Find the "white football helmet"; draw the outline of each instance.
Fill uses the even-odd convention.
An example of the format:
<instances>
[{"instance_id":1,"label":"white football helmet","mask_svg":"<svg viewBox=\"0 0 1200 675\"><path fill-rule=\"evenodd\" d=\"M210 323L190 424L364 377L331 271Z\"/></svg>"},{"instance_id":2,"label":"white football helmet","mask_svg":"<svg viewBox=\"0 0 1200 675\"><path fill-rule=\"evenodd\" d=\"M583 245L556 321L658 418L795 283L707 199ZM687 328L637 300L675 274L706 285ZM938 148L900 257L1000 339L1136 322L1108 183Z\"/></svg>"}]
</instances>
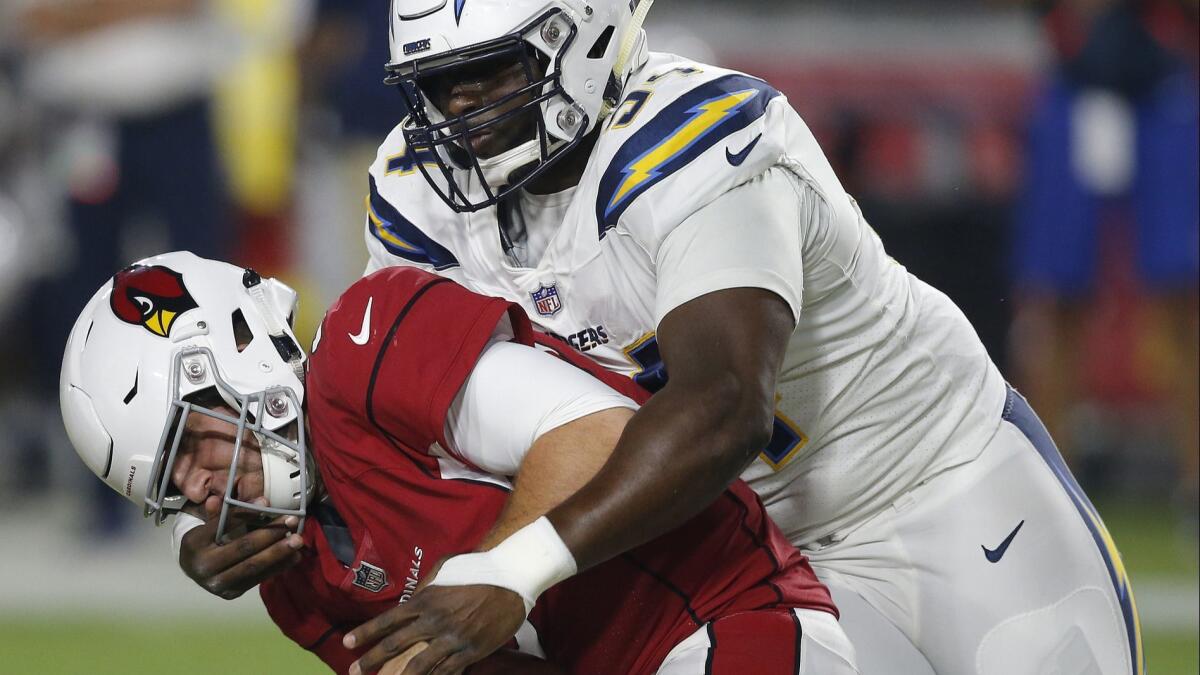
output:
<instances>
[{"instance_id":1,"label":"white football helmet","mask_svg":"<svg viewBox=\"0 0 1200 675\"><path fill-rule=\"evenodd\" d=\"M297 304L297 294L283 283L226 263L203 259L188 252L176 252L145 259L117 273L89 301L69 335L60 378L60 404L68 435L84 463L112 488L144 507L145 516L155 515L157 524L187 502L169 480L189 414L203 414L237 425L237 437L218 528L217 540L223 540L231 505L271 514L304 516L313 489L303 416L305 355L289 326ZM266 507L237 500L232 493L245 431L254 432L261 449ZM235 411L234 415L199 404L198 399L213 401L213 393Z\"/></svg>"},{"instance_id":2,"label":"white football helmet","mask_svg":"<svg viewBox=\"0 0 1200 675\"><path fill-rule=\"evenodd\" d=\"M541 173L596 128L617 104L628 75L646 61L645 34L640 26L653 0L392 0L390 22L390 57L386 82L398 85L411 110L402 127L410 158L441 198L456 212L473 211L494 204ZM433 105L421 82L489 59L517 59L524 67L526 84L512 94L451 119ZM518 115L535 113L537 131L532 138L493 157L481 158L471 149L471 136ZM525 96L529 101L490 120L486 116Z\"/></svg>"}]
</instances>

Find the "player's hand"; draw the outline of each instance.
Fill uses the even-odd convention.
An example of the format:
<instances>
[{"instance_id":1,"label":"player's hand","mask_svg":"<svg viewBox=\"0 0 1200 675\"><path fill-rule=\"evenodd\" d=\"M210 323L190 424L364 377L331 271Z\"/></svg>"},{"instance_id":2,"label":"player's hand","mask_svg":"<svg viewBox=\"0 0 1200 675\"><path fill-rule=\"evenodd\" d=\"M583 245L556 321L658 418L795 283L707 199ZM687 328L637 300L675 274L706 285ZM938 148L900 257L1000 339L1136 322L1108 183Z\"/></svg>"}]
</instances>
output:
<instances>
[{"instance_id":1,"label":"player's hand","mask_svg":"<svg viewBox=\"0 0 1200 675\"><path fill-rule=\"evenodd\" d=\"M181 543L179 563L185 574L210 593L227 600L236 598L265 580L299 562L304 539L295 532L299 523L297 516L286 516L270 521L267 525L250 530L223 545L215 544L218 519L212 519L184 535ZM230 519L252 520L258 514L244 513L230 513Z\"/></svg>"},{"instance_id":2,"label":"player's hand","mask_svg":"<svg viewBox=\"0 0 1200 675\"><path fill-rule=\"evenodd\" d=\"M352 649L375 645L350 668L350 675L363 675L374 672L390 660L425 642L429 646L414 652L403 671L389 666L389 673L408 675L452 675L485 658L507 643L515 634L525 618L524 603L516 593L496 586L475 585L471 586L430 586L417 591L407 603L393 608L351 631L343 640L344 647Z\"/></svg>"}]
</instances>

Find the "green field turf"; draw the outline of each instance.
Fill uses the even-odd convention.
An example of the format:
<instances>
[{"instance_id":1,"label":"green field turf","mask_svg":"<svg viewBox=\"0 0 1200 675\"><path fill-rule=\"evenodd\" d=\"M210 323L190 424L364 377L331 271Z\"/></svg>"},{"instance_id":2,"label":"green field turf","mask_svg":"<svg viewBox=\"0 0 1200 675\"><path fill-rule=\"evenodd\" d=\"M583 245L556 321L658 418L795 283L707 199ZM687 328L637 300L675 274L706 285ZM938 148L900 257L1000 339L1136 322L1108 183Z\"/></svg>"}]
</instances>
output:
<instances>
[{"instance_id":1,"label":"green field turf","mask_svg":"<svg viewBox=\"0 0 1200 675\"><path fill-rule=\"evenodd\" d=\"M1195 582L1200 565L1200 552L1195 535L1186 536L1184 532L1186 527L1167 505L1127 500L1096 500L1095 505L1109 529L1131 576L1135 578L1146 576L1161 578L1177 577Z\"/></svg>"},{"instance_id":2,"label":"green field turf","mask_svg":"<svg viewBox=\"0 0 1200 675\"><path fill-rule=\"evenodd\" d=\"M150 675L159 673L173 675L314 675L328 672L316 658L294 646L270 626L250 625L225 625L211 621L147 625L125 624L110 625L102 621L6 621L0 621L0 672L13 675ZM1145 635L1148 671L1152 675L1194 675L1200 671L1196 634L1152 634Z\"/></svg>"},{"instance_id":3,"label":"green field turf","mask_svg":"<svg viewBox=\"0 0 1200 675\"><path fill-rule=\"evenodd\" d=\"M210 619L191 621L142 622L93 616L65 618L18 618L5 611L0 597L0 675L152 675L307 675L328 672L315 657L297 648L267 623L246 623L246 618L227 624ZM1134 503L1102 502L1097 505L1122 552L1136 591L1139 579L1174 580L1194 587L1197 577L1196 540L1184 535L1170 509ZM1197 675L1200 671L1200 643L1194 631L1147 631L1144 640L1150 675Z\"/></svg>"},{"instance_id":4,"label":"green field turf","mask_svg":"<svg viewBox=\"0 0 1200 675\"><path fill-rule=\"evenodd\" d=\"M1200 672L1200 658L1198 658L1198 643L1196 634L1174 633L1152 633L1145 636L1147 663L1147 674L1152 675L1195 675Z\"/></svg>"},{"instance_id":5,"label":"green field turf","mask_svg":"<svg viewBox=\"0 0 1200 675\"><path fill-rule=\"evenodd\" d=\"M1177 515L1165 504L1131 500L1097 500L1096 506L1116 542L1131 578L1136 598L1139 579L1177 580L1195 586L1199 567L1197 541L1194 535L1187 535ZM1195 632L1169 631L1145 631L1144 636L1147 670L1150 675L1197 675L1200 671L1200 639Z\"/></svg>"},{"instance_id":6,"label":"green field turf","mask_svg":"<svg viewBox=\"0 0 1200 675\"><path fill-rule=\"evenodd\" d=\"M329 672L317 658L295 646L272 626L254 623L223 624L213 620L145 624L72 619L15 621L6 616L0 623L0 673L16 675L271 675L277 673L288 675L312 675Z\"/></svg>"}]
</instances>

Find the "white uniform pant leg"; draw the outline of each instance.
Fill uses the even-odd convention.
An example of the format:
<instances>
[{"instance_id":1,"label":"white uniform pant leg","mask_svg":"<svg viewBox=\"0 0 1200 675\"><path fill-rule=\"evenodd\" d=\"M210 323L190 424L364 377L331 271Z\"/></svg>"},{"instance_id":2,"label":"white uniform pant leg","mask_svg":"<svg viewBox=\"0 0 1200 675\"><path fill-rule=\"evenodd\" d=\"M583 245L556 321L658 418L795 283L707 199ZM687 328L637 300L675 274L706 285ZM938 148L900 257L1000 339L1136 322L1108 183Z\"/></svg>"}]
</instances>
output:
<instances>
[{"instance_id":1,"label":"white uniform pant leg","mask_svg":"<svg viewBox=\"0 0 1200 675\"><path fill-rule=\"evenodd\" d=\"M931 671L912 655L913 647L939 675L1119 675L1140 674L1142 660L1136 613L1125 572L1105 528L1056 456L1036 447L1014 423L1004 422L978 460L935 476L830 546L808 552L815 570L840 598L852 594L843 610L843 624L855 646L863 675L925 675Z\"/></svg>"},{"instance_id":2,"label":"white uniform pant leg","mask_svg":"<svg viewBox=\"0 0 1200 675\"><path fill-rule=\"evenodd\" d=\"M834 575L830 574L814 565L814 569L829 589L840 614L840 624L856 649L857 665L862 675L936 675L928 660L900 629L856 591L839 584Z\"/></svg>"},{"instance_id":3,"label":"white uniform pant leg","mask_svg":"<svg viewBox=\"0 0 1200 675\"><path fill-rule=\"evenodd\" d=\"M799 625L799 644L776 645L781 649L762 650L772 654L770 664L765 659L748 663L744 657L730 665L716 653L725 643L715 637L711 622L703 626L673 649L656 671L657 675L748 675L752 673L795 673L799 675L858 675L855 660L854 648L839 625L837 619L827 612L807 609L793 609Z\"/></svg>"}]
</instances>

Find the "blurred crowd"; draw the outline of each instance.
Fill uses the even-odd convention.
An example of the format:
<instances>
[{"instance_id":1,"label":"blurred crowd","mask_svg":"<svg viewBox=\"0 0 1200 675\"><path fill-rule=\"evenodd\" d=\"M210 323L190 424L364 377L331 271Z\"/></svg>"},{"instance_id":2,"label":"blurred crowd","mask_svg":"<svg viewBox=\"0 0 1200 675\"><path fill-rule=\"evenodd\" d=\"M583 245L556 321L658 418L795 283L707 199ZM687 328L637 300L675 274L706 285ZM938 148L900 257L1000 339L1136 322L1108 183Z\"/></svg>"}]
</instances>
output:
<instances>
[{"instance_id":1,"label":"blurred crowd","mask_svg":"<svg viewBox=\"0 0 1200 675\"><path fill-rule=\"evenodd\" d=\"M1148 451L1177 460L1165 462L1165 482L1195 525L1200 437L1200 315L1197 310L1200 236L1200 107L1197 100L1200 41L1195 0L1064 0L1039 3L1054 62L1033 97L1026 123L1024 176L1013 221L1012 269L1019 302L1012 342L1013 375L1030 395L1057 439L1076 454L1120 451L1133 473Z\"/></svg>"},{"instance_id":2,"label":"blurred crowd","mask_svg":"<svg viewBox=\"0 0 1200 675\"><path fill-rule=\"evenodd\" d=\"M973 53L971 44L881 57L867 37L818 48L801 41L706 40L696 13L664 1L654 8L651 47L682 51L764 77L786 93L817 134L842 178L897 260L959 302L1010 379L1029 395L1090 490L1169 495L1194 519L1200 455L1197 276L1200 265L1197 2L1193 0L1001 0L970 4L966 22L1031 38L1009 52ZM82 481L57 417L57 375L65 334L88 297L118 267L146 255L179 248L226 259L289 279L307 299L300 333L311 332L326 303L361 272L364 180L376 146L404 113L398 94L382 84L389 0L6 0L0 7L0 354L0 513L23 500L88 486L86 529L126 527L127 511L96 481ZM865 4L765 3L738 33L784 33L813 19L845 26L849 35L879 30L879 11L888 11L929 45L954 31L945 27L947 4L925 1L887 10Z\"/></svg>"}]
</instances>

